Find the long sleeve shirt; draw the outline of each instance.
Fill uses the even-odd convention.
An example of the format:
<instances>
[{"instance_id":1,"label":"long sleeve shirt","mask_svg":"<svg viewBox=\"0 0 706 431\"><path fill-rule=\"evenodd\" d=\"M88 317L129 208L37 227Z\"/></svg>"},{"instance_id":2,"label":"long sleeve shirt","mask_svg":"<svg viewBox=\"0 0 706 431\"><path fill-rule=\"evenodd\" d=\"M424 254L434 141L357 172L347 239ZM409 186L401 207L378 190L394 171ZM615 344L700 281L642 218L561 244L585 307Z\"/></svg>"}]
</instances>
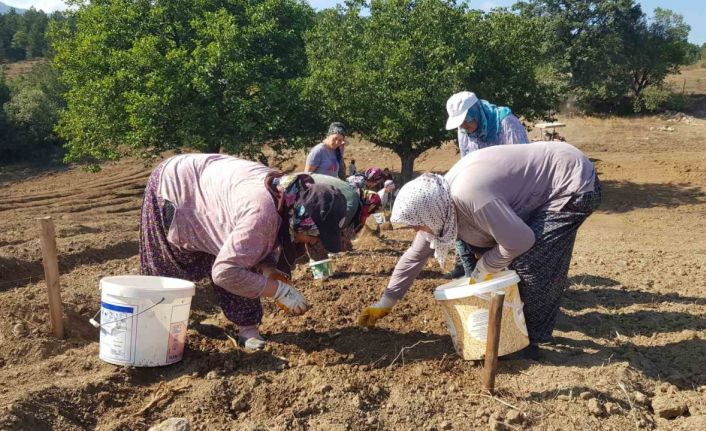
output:
<instances>
[{"instance_id":1,"label":"long sleeve shirt","mask_svg":"<svg viewBox=\"0 0 706 431\"><path fill-rule=\"evenodd\" d=\"M277 236L280 220L274 201L264 185L265 176L272 170L258 163L218 154L188 154L173 157L165 162L160 179L160 196L174 204L175 214L167 236L170 243L184 250L202 252L215 256L212 272L213 283L232 293L249 298L259 297L266 284L266 278L252 270L258 263L274 259L277 247Z\"/></svg>"},{"instance_id":2,"label":"long sleeve shirt","mask_svg":"<svg viewBox=\"0 0 706 431\"><path fill-rule=\"evenodd\" d=\"M475 152L457 162L446 175L457 216L458 237L469 244L479 247L493 247L483 255L484 262L489 269L498 271L510 264L514 259L531 248L535 240L534 233L526 223L538 211L559 211L573 195L593 191L595 171L591 161L577 149L569 144L554 142L538 142L525 145L494 147ZM433 251L423 236L418 234L411 246L398 261L385 292L387 296L398 299L402 298L426 263Z\"/></svg>"},{"instance_id":3,"label":"long sleeve shirt","mask_svg":"<svg viewBox=\"0 0 706 431\"><path fill-rule=\"evenodd\" d=\"M458 136L458 143L461 155L463 157L477 150L492 146L501 145L508 145L529 143L530 140L526 130L517 117L511 114L504 118L500 123L500 129L498 135L492 139L484 140L467 133L463 128L459 127L457 132Z\"/></svg>"}]
</instances>

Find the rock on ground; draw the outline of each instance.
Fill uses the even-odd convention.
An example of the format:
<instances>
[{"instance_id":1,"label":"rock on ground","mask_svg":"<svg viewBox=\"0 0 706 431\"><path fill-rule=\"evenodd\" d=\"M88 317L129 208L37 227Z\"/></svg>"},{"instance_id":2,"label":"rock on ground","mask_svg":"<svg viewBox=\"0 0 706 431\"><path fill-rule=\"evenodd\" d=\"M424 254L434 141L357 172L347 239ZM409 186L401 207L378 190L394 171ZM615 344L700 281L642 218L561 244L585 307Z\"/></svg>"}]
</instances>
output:
<instances>
[{"instance_id":1,"label":"rock on ground","mask_svg":"<svg viewBox=\"0 0 706 431\"><path fill-rule=\"evenodd\" d=\"M148 431L189 431L190 427L189 422L184 418L178 418L170 418L162 422L157 425L150 427Z\"/></svg>"},{"instance_id":2,"label":"rock on ground","mask_svg":"<svg viewBox=\"0 0 706 431\"><path fill-rule=\"evenodd\" d=\"M666 395L659 395L652 399L652 407L656 415L665 419L674 419L684 414L688 411L688 407L686 403L672 396Z\"/></svg>"}]
</instances>

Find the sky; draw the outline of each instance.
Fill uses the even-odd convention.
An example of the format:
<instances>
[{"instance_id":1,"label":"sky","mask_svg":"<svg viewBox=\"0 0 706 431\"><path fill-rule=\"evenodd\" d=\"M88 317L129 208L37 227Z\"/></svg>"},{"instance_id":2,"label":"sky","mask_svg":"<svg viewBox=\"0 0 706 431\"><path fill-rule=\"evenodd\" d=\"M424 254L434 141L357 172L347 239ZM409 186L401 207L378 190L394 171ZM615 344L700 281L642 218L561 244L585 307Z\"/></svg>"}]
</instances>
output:
<instances>
[{"instance_id":1,"label":"sky","mask_svg":"<svg viewBox=\"0 0 706 431\"><path fill-rule=\"evenodd\" d=\"M640 0L643 9L648 15L652 15L652 11L657 7L669 9L684 16L686 22L691 26L689 41L700 45L706 42L706 0ZM21 8L27 8L31 6L49 12L66 8L64 2L60 0L1 0L3 3ZM489 10L495 7L505 7L513 5L517 0L470 0L471 7L485 10ZM336 0L307 0L316 9L324 9L344 2Z\"/></svg>"}]
</instances>

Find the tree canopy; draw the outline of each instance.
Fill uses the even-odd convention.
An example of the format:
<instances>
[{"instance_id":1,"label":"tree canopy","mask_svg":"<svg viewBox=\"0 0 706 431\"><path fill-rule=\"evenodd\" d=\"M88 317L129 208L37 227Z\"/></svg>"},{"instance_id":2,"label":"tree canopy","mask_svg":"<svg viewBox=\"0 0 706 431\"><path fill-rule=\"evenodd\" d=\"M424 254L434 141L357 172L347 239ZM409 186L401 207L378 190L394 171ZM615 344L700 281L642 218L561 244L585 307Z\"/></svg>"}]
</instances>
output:
<instances>
[{"instance_id":1,"label":"tree canopy","mask_svg":"<svg viewBox=\"0 0 706 431\"><path fill-rule=\"evenodd\" d=\"M679 66L689 62L688 26L681 16L670 11L658 8L650 20L636 0L530 0L519 2L514 6L522 15L540 18L544 23L544 56L557 72L567 77L568 88L587 109L601 111L611 111L631 109L635 100L640 98L643 90L648 86L661 84L667 74L677 71Z\"/></svg>"},{"instance_id":2,"label":"tree canopy","mask_svg":"<svg viewBox=\"0 0 706 431\"><path fill-rule=\"evenodd\" d=\"M61 116L57 130L67 142L67 160L116 158L124 151L137 152L145 150L156 151L184 147L209 151L224 150L254 156L259 154L263 143L298 145L318 127L314 111L299 98L301 80L306 73L303 34L312 24L314 13L306 3L293 0L191 0L156 1L100 0L83 5L75 14L75 26L56 26L52 32L56 54L54 61L69 89L66 95L68 106Z\"/></svg>"},{"instance_id":3,"label":"tree canopy","mask_svg":"<svg viewBox=\"0 0 706 431\"><path fill-rule=\"evenodd\" d=\"M21 14L12 9L8 13L0 14L0 62L7 61L15 61L48 56L49 48L46 33L49 21L53 19L63 19L63 13L48 15L42 11L31 8Z\"/></svg>"},{"instance_id":4,"label":"tree canopy","mask_svg":"<svg viewBox=\"0 0 706 431\"><path fill-rule=\"evenodd\" d=\"M532 57L536 50L532 46L538 39L533 20L502 12L487 14L468 11L465 5L441 0L374 0L369 3L370 16L361 16L360 12L363 2L348 2L347 6L324 11L307 38L309 73L305 88L306 97L317 102L328 118L342 118L351 123L352 128L377 145L390 149L401 157L403 180L410 179L414 161L419 155L453 137L444 127L446 118L445 103L450 94L463 90L473 90L480 96L503 104L510 103L519 113L534 117L545 113L551 105L552 97L537 77L537 60Z\"/></svg>"}]
</instances>

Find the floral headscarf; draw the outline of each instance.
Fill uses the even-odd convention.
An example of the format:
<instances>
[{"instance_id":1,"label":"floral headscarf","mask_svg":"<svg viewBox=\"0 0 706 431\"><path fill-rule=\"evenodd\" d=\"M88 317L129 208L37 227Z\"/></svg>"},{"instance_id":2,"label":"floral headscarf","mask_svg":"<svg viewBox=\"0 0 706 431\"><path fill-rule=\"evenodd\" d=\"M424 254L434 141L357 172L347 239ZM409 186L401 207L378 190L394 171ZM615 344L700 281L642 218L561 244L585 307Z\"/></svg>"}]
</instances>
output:
<instances>
[{"instance_id":1,"label":"floral headscarf","mask_svg":"<svg viewBox=\"0 0 706 431\"><path fill-rule=\"evenodd\" d=\"M290 234L293 235L298 232L305 232L309 235L318 236L318 229L312 218L308 215L303 205L300 201L302 191L309 185L314 184L312 177L306 174L294 174L292 175L285 175L279 178L274 179L273 183L281 195L281 201L285 207L288 214Z\"/></svg>"},{"instance_id":2,"label":"floral headscarf","mask_svg":"<svg viewBox=\"0 0 706 431\"><path fill-rule=\"evenodd\" d=\"M359 189L364 190L367 186L367 181L371 181L380 182L384 175L383 171L379 168L370 168L362 173L358 173L348 177L347 182L352 185Z\"/></svg>"},{"instance_id":3,"label":"floral headscarf","mask_svg":"<svg viewBox=\"0 0 706 431\"><path fill-rule=\"evenodd\" d=\"M391 216L391 222L413 226L425 226L430 228L434 234L421 233L426 235L434 251L434 256L442 267L449 251L454 245L457 235L457 223L455 207L451 198L449 185L441 175L425 173L401 188L397 196Z\"/></svg>"}]
</instances>

